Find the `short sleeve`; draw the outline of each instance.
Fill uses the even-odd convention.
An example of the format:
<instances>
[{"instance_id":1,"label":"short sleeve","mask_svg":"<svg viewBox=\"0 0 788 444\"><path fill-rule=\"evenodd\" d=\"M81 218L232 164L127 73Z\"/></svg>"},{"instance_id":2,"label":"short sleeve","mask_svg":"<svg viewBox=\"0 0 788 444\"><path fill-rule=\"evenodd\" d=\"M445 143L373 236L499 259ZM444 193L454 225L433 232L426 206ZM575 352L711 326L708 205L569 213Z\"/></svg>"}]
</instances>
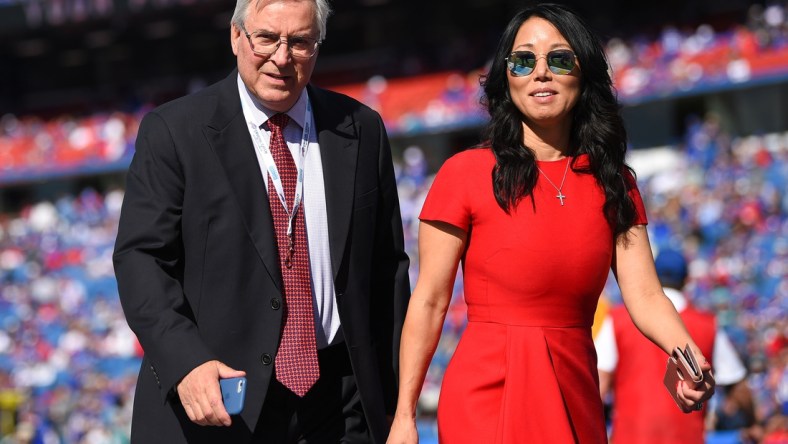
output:
<instances>
[{"instance_id":1,"label":"short sleeve","mask_svg":"<svg viewBox=\"0 0 788 444\"><path fill-rule=\"evenodd\" d=\"M635 207L636 213L634 224L637 225L646 225L648 222L644 204L635 179L631 172L629 170L625 170L624 176L626 181L627 189L629 195L632 200Z\"/></svg>"},{"instance_id":2,"label":"short sleeve","mask_svg":"<svg viewBox=\"0 0 788 444\"><path fill-rule=\"evenodd\" d=\"M436 221L445 222L467 231L471 222L471 215L467 189L469 185L469 177L470 169L465 168L461 154L448 159L439 170L433 182L426 198L419 217L423 221Z\"/></svg>"},{"instance_id":3,"label":"short sleeve","mask_svg":"<svg viewBox=\"0 0 788 444\"><path fill-rule=\"evenodd\" d=\"M746 377L747 371L737 353L729 338L723 329L718 328L715 336L712 359L712 364L714 371L714 378L716 383L722 386L730 385L742 380Z\"/></svg>"}]
</instances>

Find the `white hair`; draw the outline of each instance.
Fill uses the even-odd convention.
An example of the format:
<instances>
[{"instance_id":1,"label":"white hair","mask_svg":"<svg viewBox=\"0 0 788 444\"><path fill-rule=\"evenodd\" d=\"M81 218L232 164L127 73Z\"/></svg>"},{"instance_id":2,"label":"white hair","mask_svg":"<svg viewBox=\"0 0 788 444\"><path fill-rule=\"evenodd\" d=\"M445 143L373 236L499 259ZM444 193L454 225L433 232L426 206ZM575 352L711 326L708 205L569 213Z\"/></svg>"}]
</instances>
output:
<instances>
[{"instance_id":1,"label":"white hair","mask_svg":"<svg viewBox=\"0 0 788 444\"><path fill-rule=\"evenodd\" d=\"M324 41L326 34L326 28L327 20L332 11L328 2L328 0L309 0L315 3L315 20L319 30L319 40ZM242 28L247 17L249 5L253 1L258 5L264 2L272 2L277 0L237 0L231 23L236 25L237 27Z\"/></svg>"}]
</instances>

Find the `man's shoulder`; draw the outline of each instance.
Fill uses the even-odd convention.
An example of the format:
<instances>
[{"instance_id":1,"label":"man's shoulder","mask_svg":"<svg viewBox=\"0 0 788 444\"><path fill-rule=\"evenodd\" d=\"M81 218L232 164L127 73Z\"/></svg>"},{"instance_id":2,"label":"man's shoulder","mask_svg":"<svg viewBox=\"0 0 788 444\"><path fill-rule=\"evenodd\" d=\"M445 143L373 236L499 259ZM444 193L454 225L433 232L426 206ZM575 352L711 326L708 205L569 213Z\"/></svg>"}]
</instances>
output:
<instances>
[{"instance_id":1,"label":"man's shoulder","mask_svg":"<svg viewBox=\"0 0 788 444\"><path fill-rule=\"evenodd\" d=\"M225 83L228 79L223 79L211 85L178 98L173 99L158 106L151 111L167 119L188 119L192 121L200 120L200 115L205 113L205 119L215 110L217 102L222 95L222 89L227 90ZM240 110L240 99L237 106Z\"/></svg>"},{"instance_id":2,"label":"man's shoulder","mask_svg":"<svg viewBox=\"0 0 788 444\"><path fill-rule=\"evenodd\" d=\"M343 113L370 117L379 118L379 114L368 106L353 98L344 94L310 84L308 88L311 101L319 106L328 107Z\"/></svg>"}]
</instances>

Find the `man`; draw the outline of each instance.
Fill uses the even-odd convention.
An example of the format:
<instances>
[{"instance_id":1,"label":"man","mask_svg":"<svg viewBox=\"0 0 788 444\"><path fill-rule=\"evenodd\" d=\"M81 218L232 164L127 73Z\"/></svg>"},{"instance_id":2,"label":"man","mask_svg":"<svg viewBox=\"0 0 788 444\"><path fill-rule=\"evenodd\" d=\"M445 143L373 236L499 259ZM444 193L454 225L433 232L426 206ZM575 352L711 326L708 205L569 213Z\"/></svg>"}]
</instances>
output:
<instances>
[{"instance_id":1,"label":"man","mask_svg":"<svg viewBox=\"0 0 788 444\"><path fill-rule=\"evenodd\" d=\"M231 24L231 43L238 69L212 87L156 108L142 120L129 173L114 258L121 300L128 322L146 351L136 391L131 437L133 443L291 443L384 442L388 432L387 416L395 411L398 344L409 292L400 214L388 139L379 115L353 99L309 85L329 11L326 0L238 0ZM246 376L245 404L240 415L231 418L223 407L219 379Z\"/></svg>"},{"instance_id":2,"label":"man","mask_svg":"<svg viewBox=\"0 0 788 444\"><path fill-rule=\"evenodd\" d=\"M619 306L611 310L595 339L597 352L601 394L603 399L611 388L614 395L611 443L656 444L672 442L703 444L704 440L704 411L683 414L663 385L663 380L667 359L663 351L651 344L635 327L623 306ZM721 386L733 384L745 378L747 372L725 332L718 328L713 314L700 311L690 305L681 291L686 281L688 270L684 256L676 250L664 249L656 257L655 266L665 294L675 306L692 337L699 347L704 356L711 356L715 382Z\"/></svg>"}]
</instances>

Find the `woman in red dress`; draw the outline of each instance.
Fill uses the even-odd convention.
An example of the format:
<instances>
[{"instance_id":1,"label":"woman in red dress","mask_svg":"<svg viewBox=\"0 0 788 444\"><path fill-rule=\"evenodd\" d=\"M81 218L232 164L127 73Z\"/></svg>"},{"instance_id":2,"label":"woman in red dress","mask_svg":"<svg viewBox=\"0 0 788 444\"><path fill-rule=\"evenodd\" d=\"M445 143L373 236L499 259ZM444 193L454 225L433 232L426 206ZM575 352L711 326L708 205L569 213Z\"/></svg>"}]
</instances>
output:
<instances>
[{"instance_id":1,"label":"woman in red dress","mask_svg":"<svg viewBox=\"0 0 788 444\"><path fill-rule=\"evenodd\" d=\"M579 17L560 5L537 5L518 12L503 34L489 72L483 82L486 105L491 116L487 145L452 156L439 171L420 215L420 275L409 306L401 341L399 402L388 443L417 443L416 404L429 362L435 350L450 297L458 263L462 261L469 322L444 376L438 412L440 443L605 443L606 437L591 329L596 304L611 268L615 274L628 310L639 330L666 352L689 343L701 361L707 382L697 388L682 384L676 388L687 412L710 397L715 389L710 367L687 332L672 304L664 295L656 275L646 228L646 215L633 175L625 163L626 137L601 45Z\"/></svg>"}]
</instances>

